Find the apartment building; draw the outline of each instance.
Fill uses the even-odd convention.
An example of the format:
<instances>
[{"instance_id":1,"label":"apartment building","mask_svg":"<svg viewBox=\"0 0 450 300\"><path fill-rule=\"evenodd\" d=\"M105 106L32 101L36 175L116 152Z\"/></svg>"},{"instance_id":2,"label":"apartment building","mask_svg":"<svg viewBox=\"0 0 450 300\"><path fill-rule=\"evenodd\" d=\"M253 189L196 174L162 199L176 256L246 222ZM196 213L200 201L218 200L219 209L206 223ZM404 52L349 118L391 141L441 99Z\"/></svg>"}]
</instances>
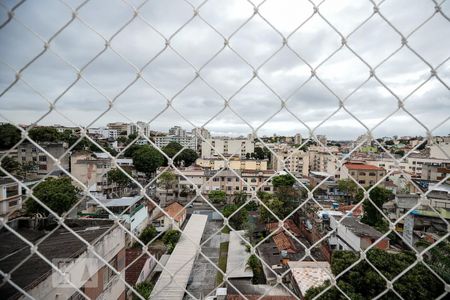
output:
<instances>
[{"instance_id":1,"label":"apartment building","mask_svg":"<svg viewBox=\"0 0 450 300\"><path fill-rule=\"evenodd\" d=\"M237 192L242 192L251 193L251 191L259 188L260 191L273 192L273 187L271 181L265 182L276 172L273 170L260 171L252 170L242 170L238 171L224 170L220 171L212 170L205 170L205 178L206 182L202 189L206 193L213 190L224 190L228 195L232 195Z\"/></svg>"},{"instance_id":2,"label":"apartment building","mask_svg":"<svg viewBox=\"0 0 450 300\"><path fill-rule=\"evenodd\" d=\"M40 226L33 226L34 222L30 219L11 220L8 225L21 235L25 235L30 242L35 243L44 237L46 238L39 244L39 252L66 273L74 285L91 299L116 299L125 300L125 285L113 271L91 253L80 239L62 227L51 232L39 230ZM0 262L0 269L4 272L9 273L13 281L33 298L38 299L80 299L84 298L79 292L65 282L56 272L52 272L51 266L36 254L31 254L28 246L10 231L3 229L0 233L0 239L6 247L1 247L0 256L9 258ZM85 240L93 245L93 250L111 265L119 272L125 268L125 231L111 220L66 219L65 224L73 229ZM13 286L6 282L0 287L0 293L4 299L25 299L24 295ZM40 222L45 226L57 226L45 219ZM21 265L25 259L26 263Z\"/></svg>"},{"instance_id":3,"label":"apartment building","mask_svg":"<svg viewBox=\"0 0 450 300\"><path fill-rule=\"evenodd\" d=\"M0 217L6 216L17 210L20 210L22 207L22 189L17 182L12 179L8 177L0 177Z\"/></svg>"},{"instance_id":4,"label":"apartment building","mask_svg":"<svg viewBox=\"0 0 450 300\"><path fill-rule=\"evenodd\" d=\"M174 126L169 129L169 135L182 136L186 136L186 130L184 129L180 126Z\"/></svg>"},{"instance_id":5,"label":"apartment building","mask_svg":"<svg viewBox=\"0 0 450 300\"><path fill-rule=\"evenodd\" d=\"M309 174L310 156L311 155L307 152L299 150L286 144L282 144L273 148L274 153L271 160L272 161L274 170L279 171L288 170L293 173L298 173L305 177Z\"/></svg>"},{"instance_id":6,"label":"apartment building","mask_svg":"<svg viewBox=\"0 0 450 300\"><path fill-rule=\"evenodd\" d=\"M421 179L432 181L440 181L450 174L450 162L444 163L446 162L443 162L439 163L423 163L422 168Z\"/></svg>"},{"instance_id":7,"label":"apartment building","mask_svg":"<svg viewBox=\"0 0 450 300\"><path fill-rule=\"evenodd\" d=\"M129 135L129 125L128 123L120 122L115 122L113 123L108 123L107 126L108 129L115 130L118 132L118 135Z\"/></svg>"},{"instance_id":8,"label":"apartment building","mask_svg":"<svg viewBox=\"0 0 450 300\"><path fill-rule=\"evenodd\" d=\"M148 123L140 121L139 121L135 124L129 124L127 128L127 133L128 135L133 134L138 135L140 131L144 136L149 137L150 137L151 130L150 132L150 126Z\"/></svg>"},{"instance_id":9,"label":"apartment building","mask_svg":"<svg viewBox=\"0 0 450 300\"><path fill-rule=\"evenodd\" d=\"M230 157L228 165L228 168L235 170L263 170L261 171L267 170L268 166L268 160L250 160L242 159L234 157ZM218 158L200 158L196 160L196 164L201 167L216 170L222 169L226 167L226 161L222 159Z\"/></svg>"},{"instance_id":10,"label":"apartment building","mask_svg":"<svg viewBox=\"0 0 450 300\"><path fill-rule=\"evenodd\" d=\"M56 165L53 159L33 144L28 142L22 142L17 148L18 162L23 164L26 163L34 163L36 167L33 172L36 176L40 178L55 170L61 170L59 169L55 169ZM64 155L68 148L68 144L64 142L40 142L39 145L52 156L56 159L59 159L61 167L66 170L69 170L69 155Z\"/></svg>"},{"instance_id":11,"label":"apartment building","mask_svg":"<svg viewBox=\"0 0 450 300\"><path fill-rule=\"evenodd\" d=\"M115 129L110 129L102 127L98 128L89 128L88 130L88 134L93 137L95 138L104 139L112 139L116 140L118 136L118 131Z\"/></svg>"},{"instance_id":12,"label":"apartment building","mask_svg":"<svg viewBox=\"0 0 450 300\"><path fill-rule=\"evenodd\" d=\"M309 155L309 171L326 172L332 175L336 174L337 161L336 156L337 158L338 148L336 147L310 147L308 151Z\"/></svg>"},{"instance_id":13,"label":"apartment building","mask_svg":"<svg viewBox=\"0 0 450 300\"><path fill-rule=\"evenodd\" d=\"M403 160L402 160L397 163L395 160L390 157L386 157L371 159L365 159L365 162L370 165L384 168L385 170L400 169L405 172L416 176L421 177L423 166L425 164L440 166L444 164L450 164L450 159L443 159L433 158L417 153L413 153Z\"/></svg>"},{"instance_id":14,"label":"apartment building","mask_svg":"<svg viewBox=\"0 0 450 300\"><path fill-rule=\"evenodd\" d=\"M72 154L71 159L71 174L88 187L90 191L99 195L106 194L112 191L113 186L108 184L107 178L107 174L113 167L111 160L106 153L93 153L89 151L77 151ZM132 167L132 159L124 159L116 159L117 164L123 167Z\"/></svg>"},{"instance_id":15,"label":"apartment building","mask_svg":"<svg viewBox=\"0 0 450 300\"><path fill-rule=\"evenodd\" d=\"M357 163L353 162L351 163L347 163L343 165L340 171L339 178L342 179L349 179L349 175L350 176L363 186L368 186L372 185L376 183L386 175L386 172L384 168L379 167L362 163Z\"/></svg>"},{"instance_id":16,"label":"apartment building","mask_svg":"<svg viewBox=\"0 0 450 300\"><path fill-rule=\"evenodd\" d=\"M250 154L254 152L254 141L252 140L241 138L212 138L202 142L201 155L202 158L209 158L220 157L220 155L227 156L234 156L242 158L246 157L247 153Z\"/></svg>"},{"instance_id":17,"label":"apartment building","mask_svg":"<svg viewBox=\"0 0 450 300\"><path fill-rule=\"evenodd\" d=\"M238 192L245 192L249 194L258 187L260 191L273 192L273 187L271 181L265 182L276 172L273 170L233 170L228 169L222 170L216 170L204 169L200 167L191 167L179 169L183 176L177 174L177 180L175 184L167 190L161 186L156 189L156 195L161 201L166 202L175 201L184 198L190 200L196 197L195 188L195 184L206 196L210 191L217 190L223 190L230 196ZM158 172L164 171L161 168Z\"/></svg>"},{"instance_id":18,"label":"apartment building","mask_svg":"<svg viewBox=\"0 0 450 300\"><path fill-rule=\"evenodd\" d=\"M170 142L174 142L178 143L184 147L185 147L192 150L197 151L197 138L196 136L188 135L169 135L165 136L161 136L155 137L155 145L160 148L167 146Z\"/></svg>"}]
</instances>

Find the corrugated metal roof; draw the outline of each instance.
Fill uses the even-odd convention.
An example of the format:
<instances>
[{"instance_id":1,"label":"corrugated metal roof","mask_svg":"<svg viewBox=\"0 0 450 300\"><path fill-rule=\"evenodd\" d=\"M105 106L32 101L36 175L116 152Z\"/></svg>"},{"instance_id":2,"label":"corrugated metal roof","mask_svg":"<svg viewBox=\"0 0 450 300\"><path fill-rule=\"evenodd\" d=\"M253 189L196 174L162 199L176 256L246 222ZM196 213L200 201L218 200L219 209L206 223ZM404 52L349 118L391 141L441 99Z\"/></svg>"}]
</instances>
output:
<instances>
[{"instance_id":1,"label":"corrugated metal roof","mask_svg":"<svg viewBox=\"0 0 450 300\"><path fill-rule=\"evenodd\" d=\"M207 221L207 215L192 214L178 242L165 267L166 269L161 274L152 292L150 297L152 300L159 299L174 299L179 300L183 299L185 291L197 253L197 247L200 243ZM169 273L174 274L173 280Z\"/></svg>"}]
</instances>

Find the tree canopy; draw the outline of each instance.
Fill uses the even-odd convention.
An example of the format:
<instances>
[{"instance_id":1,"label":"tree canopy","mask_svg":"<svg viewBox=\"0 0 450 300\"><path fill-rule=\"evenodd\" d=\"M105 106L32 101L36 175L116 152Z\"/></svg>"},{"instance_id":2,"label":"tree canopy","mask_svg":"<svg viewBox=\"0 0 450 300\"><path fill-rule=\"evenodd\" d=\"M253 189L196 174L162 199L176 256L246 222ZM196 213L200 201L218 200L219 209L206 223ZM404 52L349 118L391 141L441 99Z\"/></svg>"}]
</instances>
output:
<instances>
[{"instance_id":1,"label":"tree canopy","mask_svg":"<svg viewBox=\"0 0 450 300\"><path fill-rule=\"evenodd\" d=\"M274 176L272 179L272 184L275 189L279 188L288 187L292 187L294 184L296 182L294 176L293 178L290 174L286 174L284 175Z\"/></svg>"},{"instance_id":2,"label":"tree canopy","mask_svg":"<svg viewBox=\"0 0 450 300\"><path fill-rule=\"evenodd\" d=\"M344 292L348 296L352 299L362 300L374 298L382 292L386 290L386 282L364 259L337 279L337 284ZM417 300L420 299L434 299L444 292L444 286L423 264L419 263L411 269L397 280L393 285L395 290L405 299ZM378 249L372 249L367 252L367 259L390 281L417 260L415 254L408 252L396 253L391 253ZM336 276L345 270L351 265L359 259L358 253L347 251L335 251L332 256L331 265L332 273ZM342 299L348 299L334 287L317 298L321 300ZM328 286L331 283L328 282L323 285L315 288L309 289L305 295L305 299L312 299ZM399 299L393 292L389 291L382 299Z\"/></svg>"},{"instance_id":3,"label":"tree canopy","mask_svg":"<svg viewBox=\"0 0 450 300\"><path fill-rule=\"evenodd\" d=\"M136 150L133 154L133 162L136 169L138 171L146 174L147 177L150 177L152 173L154 173L158 167L162 166L164 162L164 157L159 151L152 147L148 145L143 145Z\"/></svg>"},{"instance_id":4,"label":"tree canopy","mask_svg":"<svg viewBox=\"0 0 450 300\"><path fill-rule=\"evenodd\" d=\"M243 207L238 211L239 206L235 204L228 204L224 206L222 210L222 214L227 218L233 214L235 212L236 212L230 219L229 217L229 222L230 226L234 228L235 230L239 230L243 229L244 225L248 220L248 212L246 208L247 207Z\"/></svg>"},{"instance_id":5,"label":"tree canopy","mask_svg":"<svg viewBox=\"0 0 450 300\"><path fill-rule=\"evenodd\" d=\"M115 169L111 169L107 174L107 177L108 181L109 181L116 184L119 188L123 188L129 186L132 182L131 180L124 172L117 168L113 168Z\"/></svg>"},{"instance_id":6,"label":"tree canopy","mask_svg":"<svg viewBox=\"0 0 450 300\"><path fill-rule=\"evenodd\" d=\"M60 178L48 178L34 187L33 192L34 196L40 200L51 209L60 215L70 209L76 202L78 198L79 189L72 185L70 178L66 177ZM25 206L28 213L42 213L48 216L49 212L31 197L25 201Z\"/></svg>"},{"instance_id":7,"label":"tree canopy","mask_svg":"<svg viewBox=\"0 0 450 300\"><path fill-rule=\"evenodd\" d=\"M338 180L338 190L346 194L350 199L352 201L354 200L356 196L358 191L358 187L356 183L350 179L344 179L342 180Z\"/></svg>"},{"instance_id":8,"label":"tree canopy","mask_svg":"<svg viewBox=\"0 0 450 300\"><path fill-rule=\"evenodd\" d=\"M376 186L370 191L369 196L371 200L375 203L376 207L367 199L363 202L363 207L364 213L361 219L362 222L374 227L381 231L385 231L388 228L387 221L378 210L377 207L381 210L384 203L388 201L392 196L392 192L381 186ZM362 191L359 191L358 195L358 199L362 199L363 197Z\"/></svg>"},{"instance_id":9,"label":"tree canopy","mask_svg":"<svg viewBox=\"0 0 450 300\"><path fill-rule=\"evenodd\" d=\"M225 203L226 201L226 194L224 191L220 190L213 190L208 193L208 198L214 203L218 204Z\"/></svg>"},{"instance_id":10,"label":"tree canopy","mask_svg":"<svg viewBox=\"0 0 450 300\"><path fill-rule=\"evenodd\" d=\"M139 240L146 245L155 238L158 234L157 230L156 229L153 225L150 225L143 230L139 236ZM134 245L138 247L140 246L140 244L136 242Z\"/></svg>"},{"instance_id":11,"label":"tree canopy","mask_svg":"<svg viewBox=\"0 0 450 300\"><path fill-rule=\"evenodd\" d=\"M197 159L198 155L194 150L190 149L186 149L182 150L183 149L182 145L176 142L171 142L161 149L168 157L173 158L181 149L182 151L174 158L174 162L175 166L189 166L194 163ZM167 161L164 163L167 164Z\"/></svg>"},{"instance_id":12,"label":"tree canopy","mask_svg":"<svg viewBox=\"0 0 450 300\"><path fill-rule=\"evenodd\" d=\"M29 137L33 140L37 142L56 142L61 140L61 136L59 132L54 127L50 127L44 126L46 127L35 127L29 130Z\"/></svg>"},{"instance_id":13,"label":"tree canopy","mask_svg":"<svg viewBox=\"0 0 450 300\"><path fill-rule=\"evenodd\" d=\"M145 299L149 299L149 298L154 287L154 284L149 282L144 281L139 283L134 287L137 292ZM142 299L135 294L133 294L133 300L139 300Z\"/></svg>"},{"instance_id":14,"label":"tree canopy","mask_svg":"<svg viewBox=\"0 0 450 300\"><path fill-rule=\"evenodd\" d=\"M11 124L3 124L1 125L0 126L0 150L6 150L11 148L20 141L21 137L21 133L20 130L13 125Z\"/></svg>"},{"instance_id":15,"label":"tree canopy","mask_svg":"<svg viewBox=\"0 0 450 300\"><path fill-rule=\"evenodd\" d=\"M177 230L174 229L166 231L162 239L163 243L167 246L168 250L168 252L170 255L173 251L175 247L181 236L181 233Z\"/></svg>"}]
</instances>

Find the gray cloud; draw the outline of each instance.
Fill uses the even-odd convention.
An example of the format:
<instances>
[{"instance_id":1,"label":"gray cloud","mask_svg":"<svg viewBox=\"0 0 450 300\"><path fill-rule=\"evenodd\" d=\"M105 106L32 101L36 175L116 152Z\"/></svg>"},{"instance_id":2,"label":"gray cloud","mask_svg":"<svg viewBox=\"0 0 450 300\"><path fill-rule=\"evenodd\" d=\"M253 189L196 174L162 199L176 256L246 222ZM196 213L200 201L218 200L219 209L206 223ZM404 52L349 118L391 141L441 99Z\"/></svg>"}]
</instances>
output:
<instances>
[{"instance_id":1,"label":"gray cloud","mask_svg":"<svg viewBox=\"0 0 450 300\"><path fill-rule=\"evenodd\" d=\"M183 0L149 1L138 11L156 30L137 17L111 41L111 45L116 52L108 49L83 71L83 77L98 89L99 93L82 79L57 102L57 109L79 126L87 126L109 107L103 94L113 99L136 78L135 68L142 69L160 50L166 50L145 67L142 78L115 100L114 107L92 125L103 126L112 121L150 121L166 108L166 97L170 99L180 92L195 76L195 70L171 49L165 47L165 40L193 16L193 9ZM345 47L322 64L329 55L341 46L341 36L316 14L294 33L289 35L314 12L308 1L269 0L260 6L259 11L285 37L289 36L289 48L285 47L258 70L259 77L284 99L291 95L286 107L312 129L339 107L339 100L314 77L297 92L298 87L310 77L310 69L297 55L306 60L317 72L318 77L341 98L346 97L369 77L369 68ZM76 19L51 42L51 49L29 66L22 74L22 78L52 102L76 79L76 71L71 67L81 68L105 48L103 37L107 40L133 16L133 8L124 1L89 1L78 13L88 25ZM225 49L201 70L200 74L221 96L198 78L172 101L172 106L192 123L185 122L171 107L151 123L152 128L162 131L175 124L188 127L202 125L223 108L224 102L221 95L228 99L253 76L253 69L229 48ZM23 22L46 41L71 18L71 9L57 1L28 1L16 10L17 21L13 20L0 31L0 60L16 70L21 68L43 49L43 42L19 23ZM276 116L268 120L281 106L278 97L256 78L230 100L230 107L252 125L261 135L307 133L305 126L284 109ZM348 38L348 45L373 68L401 46L401 36L379 16L376 15ZM399 52L375 70L377 77L402 99L430 77L430 67L404 46ZM224 40L214 29L197 17L172 37L171 46L196 68L200 68L224 46ZM230 38L230 46L255 68L282 46L282 36L257 16ZM399 106L397 100L373 77L345 102L347 109L371 129ZM450 116L450 96L448 88L433 78L405 102L405 108L431 129ZM448 20L437 14L408 38L408 44L435 68L448 58L450 28ZM48 103L20 81L0 99L0 114L16 123L31 123L48 111ZM253 14L254 7L246 1L229 1L209 0L200 9L200 15L226 38ZM388 1L379 6L381 12L405 37L435 12L433 2ZM374 12L370 2L326 1L319 8L321 13L345 37ZM316 133L339 139L354 139L366 129L342 109L337 114L316 129ZM375 135L406 135L425 134L424 129L406 113L399 111L375 130ZM244 135L250 133L250 128L228 108L205 126L215 134ZM15 73L6 66L0 69L0 91L4 90L14 79ZM72 124L53 112L42 120L42 124ZM450 62L438 67L438 75L448 85L450 81ZM448 122L436 129L435 134L448 134L450 126ZM80 2L72 0L67 2L74 7ZM133 0L131 4L137 7L141 2ZM190 1L195 7L202 1ZM132 67L120 57L126 58ZM2 14L0 22L6 20Z\"/></svg>"}]
</instances>

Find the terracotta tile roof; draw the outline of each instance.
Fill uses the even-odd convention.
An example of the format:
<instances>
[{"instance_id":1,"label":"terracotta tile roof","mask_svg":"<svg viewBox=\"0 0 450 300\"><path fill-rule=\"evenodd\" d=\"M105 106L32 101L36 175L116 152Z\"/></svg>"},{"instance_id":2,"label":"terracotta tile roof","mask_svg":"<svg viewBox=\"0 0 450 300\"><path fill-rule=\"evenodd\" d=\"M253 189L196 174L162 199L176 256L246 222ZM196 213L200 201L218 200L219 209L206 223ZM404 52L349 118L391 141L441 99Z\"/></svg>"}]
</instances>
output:
<instances>
[{"instance_id":1,"label":"terracotta tile roof","mask_svg":"<svg viewBox=\"0 0 450 300\"><path fill-rule=\"evenodd\" d=\"M178 202L173 202L164 208L164 210L171 218L175 218L173 219L178 222L182 219L184 214L185 214L185 208ZM161 211L156 217L157 218L159 218L166 215Z\"/></svg>"},{"instance_id":2,"label":"terracotta tile roof","mask_svg":"<svg viewBox=\"0 0 450 300\"><path fill-rule=\"evenodd\" d=\"M284 227L291 232L294 236L298 237L302 235L301 234L300 230L293 220L289 219L284 222ZM274 222L272 223L267 223L266 226L266 230L270 232L274 232L273 231L278 229L278 222ZM282 227L278 230L282 231Z\"/></svg>"},{"instance_id":3,"label":"terracotta tile roof","mask_svg":"<svg viewBox=\"0 0 450 300\"><path fill-rule=\"evenodd\" d=\"M345 164L344 164L347 169L352 170L384 170L384 168L371 165L365 164L361 164L347 163Z\"/></svg>"},{"instance_id":4,"label":"terracotta tile roof","mask_svg":"<svg viewBox=\"0 0 450 300\"><path fill-rule=\"evenodd\" d=\"M291 239L283 232L281 232L276 234L272 237L276 246L279 250L280 251L285 250L289 253L295 253L298 251L297 250Z\"/></svg>"},{"instance_id":5,"label":"terracotta tile roof","mask_svg":"<svg viewBox=\"0 0 450 300\"><path fill-rule=\"evenodd\" d=\"M142 252L141 249L135 248L128 248L130 249L126 249L126 264L125 279L127 283L133 286L135 285L145 263L148 257L146 254L142 255L143 256L136 260Z\"/></svg>"}]
</instances>

